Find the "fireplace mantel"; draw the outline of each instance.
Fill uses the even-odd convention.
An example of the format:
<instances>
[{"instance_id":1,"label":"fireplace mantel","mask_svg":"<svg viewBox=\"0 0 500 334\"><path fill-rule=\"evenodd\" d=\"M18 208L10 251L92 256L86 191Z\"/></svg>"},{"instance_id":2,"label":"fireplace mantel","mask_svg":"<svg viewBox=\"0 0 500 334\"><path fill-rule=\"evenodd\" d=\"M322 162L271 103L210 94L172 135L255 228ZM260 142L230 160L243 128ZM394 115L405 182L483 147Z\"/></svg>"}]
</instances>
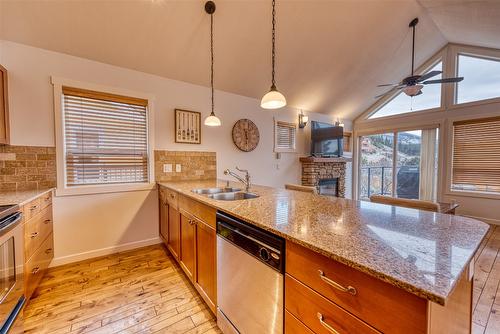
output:
<instances>
[{"instance_id":1,"label":"fireplace mantel","mask_svg":"<svg viewBox=\"0 0 500 334\"><path fill-rule=\"evenodd\" d=\"M353 158L341 157L333 157L329 158L315 157L310 156L308 157L301 157L300 156L299 161L303 163L321 163L338 162L342 163L343 162L351 162Z\"/></svg>"}]
</instances>

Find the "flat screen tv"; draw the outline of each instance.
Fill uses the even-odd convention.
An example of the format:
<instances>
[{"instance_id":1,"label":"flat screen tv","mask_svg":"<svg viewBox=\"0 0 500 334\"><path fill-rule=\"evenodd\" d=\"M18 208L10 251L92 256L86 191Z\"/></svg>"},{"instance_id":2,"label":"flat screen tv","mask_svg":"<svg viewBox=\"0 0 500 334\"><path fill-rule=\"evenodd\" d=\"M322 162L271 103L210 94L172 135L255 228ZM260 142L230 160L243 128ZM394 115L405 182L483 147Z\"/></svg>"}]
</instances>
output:
<instances>
[{"instance_id":1,"label":"flat screen tv","mask_svg":"<svg viewBox=\"0 0 500 334\"><path fill-rule=\"evenodd\" d=\"M319 157L339 157L343 155L343 127L337 126L331 124L313 121L311 123L311 155Z\"/></svg>"}]
</instances>

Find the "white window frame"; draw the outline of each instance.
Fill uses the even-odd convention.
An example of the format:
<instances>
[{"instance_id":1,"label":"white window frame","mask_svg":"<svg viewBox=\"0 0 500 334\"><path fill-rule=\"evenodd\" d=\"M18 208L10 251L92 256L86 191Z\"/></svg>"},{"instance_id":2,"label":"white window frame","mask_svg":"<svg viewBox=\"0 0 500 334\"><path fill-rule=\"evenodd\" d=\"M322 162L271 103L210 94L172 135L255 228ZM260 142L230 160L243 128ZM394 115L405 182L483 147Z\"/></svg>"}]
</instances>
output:
<instances>
[{"instance_id":1,"label":"white window frame","mask_svg":"<svg viewBox=\"0 0 500 334\"><path fill-rule=\"evenodd\" d=\"M273 121L274 121L274 127L273 125L274 133L274 152L279 153L293 153L297 152L297 134L298 136L297 129L297 124L287 121L283 120L279 120L275 118ZM295 128L295 132L294 139L293 148L281 148L277 147L278 131L277 132L278 123L282 123L293 124Z\"/></svg>"},{"instance_id":2,"label":"white window frame","mask_svg":"<svg viewBox=\"0 0 500 334\"><path fill-rule=\"evenodd\" d=\"M469 56L488 60L489 59L493 60L500 61L500 51L492 49L472 46L456 45L453 44L449 46L451 55L449 58L450 66L453 71L453 76L458 76L458 59L459 55ZM492 98L468 102L460 103L457 102L458 98L458 85L450 85L452 90L452 97L449 110L450 109L474 106L485 104L496 103L500 103L500 96Z\"/></svg>"},{"instance_id":3,"label":"white window frame","mask_svg":"<svg viewBox=\"0 0 500 334\"><path fill-rule=\"evenodd\" d=\"M53 88L55 123L56 154L57 182L56 195L61 196L95 194L147 190L151 190L155 188L154 169L154 96L150 94L94 84L51 76L51 81ZM147 115L148 159L148 182L140 183L130 183L101 185L83 185L67 187L66 182L65 136L64 131L63 91L63 86L112 94L144 99L148 101Z\"/></svg>"}]
</instances>

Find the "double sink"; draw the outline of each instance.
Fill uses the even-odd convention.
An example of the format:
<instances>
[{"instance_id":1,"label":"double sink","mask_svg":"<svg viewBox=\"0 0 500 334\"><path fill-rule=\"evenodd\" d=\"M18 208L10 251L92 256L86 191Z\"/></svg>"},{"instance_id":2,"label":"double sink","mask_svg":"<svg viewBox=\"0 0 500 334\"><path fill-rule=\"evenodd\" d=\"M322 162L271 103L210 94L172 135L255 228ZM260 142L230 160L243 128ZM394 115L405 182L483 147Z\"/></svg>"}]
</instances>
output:
<instances>
[{"instance_id":1,"label":"double sink","mask_svg":"<svg viewBox=\"0 0 500 334\"><path fill-rule=\"evenodd\" d=\"M197 194L204 195L215 200L230 201L249 199L256 198L260 196L254 193L241 191L243 190L239 188L229 187L215 187L213 188L202 188L194 189L191 191Z\"/></svg>"}]
</instances>

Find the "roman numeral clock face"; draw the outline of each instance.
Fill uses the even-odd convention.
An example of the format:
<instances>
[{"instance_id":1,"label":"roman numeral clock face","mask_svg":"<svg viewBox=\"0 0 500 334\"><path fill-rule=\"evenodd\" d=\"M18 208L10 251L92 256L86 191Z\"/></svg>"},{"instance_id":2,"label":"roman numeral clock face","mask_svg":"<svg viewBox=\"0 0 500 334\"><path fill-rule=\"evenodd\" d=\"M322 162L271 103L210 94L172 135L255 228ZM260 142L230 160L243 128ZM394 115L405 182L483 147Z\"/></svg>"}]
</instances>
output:
<instances>
[{"instance_id":1,"label":"roman numeral clock face","mask_svg":"<svg viewBox=\"0 0 500 334\"><path fill-rule=\"evenodd\" d=\"M232 131L232 136L234 144L242 151L247 152L253 151L257 146L259 142L260 138L259 130L255 124L251 120L247 119L239 119L234 125Z\"/></svg>"}]
</instances>

